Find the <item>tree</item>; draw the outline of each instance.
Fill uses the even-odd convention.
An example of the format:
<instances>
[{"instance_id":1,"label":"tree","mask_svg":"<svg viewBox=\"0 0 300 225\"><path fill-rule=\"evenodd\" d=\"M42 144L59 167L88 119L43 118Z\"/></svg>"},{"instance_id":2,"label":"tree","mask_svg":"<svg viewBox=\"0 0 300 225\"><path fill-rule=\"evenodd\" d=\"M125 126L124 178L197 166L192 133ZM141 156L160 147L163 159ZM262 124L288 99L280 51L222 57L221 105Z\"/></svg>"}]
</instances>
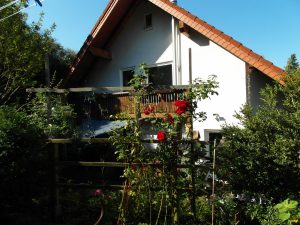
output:
<instances>
[{"instance_id":1,"label":"tree","mask_svg":"<svg viewBox=\"0 0 300 225\"><path fill-rule=\"evenodd\" d=\"M234 214L238 216L239 224L273 224L269 220L273 215L276 221L278 219L273 212L274 205L288 199L299 200L300 180L300 104L300 69L293 73L287 74L284 78L284 85L277 83L268 86L261 91L261 94L264 105L260 106L255 113L250 106L244 106L241 111L235 116L240 120L240 125L226 125L223 130L224 141L218 150L219 160L219 174L222 179L229 182L229 186L230 195L234 194L242 197L238 200L234 198ZM227 195L222 192L222 196Z\"/></svg>"},{"instance_id":2,"label":"tree","mask_svg":"<svg viewBox=\"0 0 300 225\"><path fill-rule=\"evenodd\" d=\"M51 36L54 26L47 30L42 31L42 17L37 23L33 23L29 25L26 22L26 15L22 14L18 14L0 22L0 142L0 177L1 181L0 186L1 191L0 198L0 220L7 224L42 224L41 220L50 215L47 209L48 199L48 177L49 177L47 164L46 137L42 125L46 124L49 126L46 119L41 118L46 107L46 102L42 106L40 99L37 98L25 107L18 107L25 102L25 88L44 85L44 68L45 54L49 55L52 63L50 69L51 74L56 75L53 80L56 84L61 76L67 71L69 63L71 62L75 55L72 50L66 50L54 40ZM59 124L58 128L64 130L65 116L68 109L68 116L71 110L68 108L64 111L64 107L57 107L53 103L53 107L55 116L53 120ZM1 18L4 18L19 10L20 5L15 5L1 10ZM0 0L0 7L12 1L4 0ZM26 3L23 0L21 4Z\"/></svg>"},{"instance_id":3,"label":"tree","mask_svg":"<svg viewBox=\"0 0 300 225\"><path fill-rule=\"evenodd\" d=\"M287 65L285 67L285 71L290 74L293 73L295 73L299 68L299 63L297 59L296 54L292 54L289 59L288 58Z\"/></svg>"},{"instance_id":4,"label":"tree","mask_svg":"<svg viewBox=\"0 0 300 225\"><path fill-rule=\"evenodd\" d=\"M300 171L299 167L300 145L300 100L299 96L300 92L300 70L286 76L284 80L285 85L281 85L277 83L273 86L268 86L261 92L264 105L259 108L255 115L249 106L244 107L237 117L240 121L243 127L230 125L224 128L224 135L225 141L223 147L220 149L222 168L226 175L224 179L228 180L231 185L233 193L248 193L250 197L257 196L278 202L290 196L295 198L299 195L300 185Z\"/></svg>"},{"instance_id":5,"label":"tree","mask_svg":"<svg viewBox=\"0 0 300 225\"><path fill-rule=\"evenodd\" d=\"M68 65L71 62L75 55L73 51L69 50L65 50L51 37L51 33L55 27L54 25L46 30L42 31L42 16L37 23L33 23L29 25L26 22L26 15L22 14L18 14L1 22L0 27L1 32L0 35L0 103L3 104L16 101L18 96L20 97L24 96L22 92L26 88L34 86L39 86L44 84L44 63L46 53L50 55L53 62L51 70L53 75L55 70L62 77L61 73L65 73ZM7 8L1 11L1 17L3 18L18 10L20 6L16 5ZM0 5L3 5L9 1L4 0L0 0Z\"/></svg>"}]
</instances>

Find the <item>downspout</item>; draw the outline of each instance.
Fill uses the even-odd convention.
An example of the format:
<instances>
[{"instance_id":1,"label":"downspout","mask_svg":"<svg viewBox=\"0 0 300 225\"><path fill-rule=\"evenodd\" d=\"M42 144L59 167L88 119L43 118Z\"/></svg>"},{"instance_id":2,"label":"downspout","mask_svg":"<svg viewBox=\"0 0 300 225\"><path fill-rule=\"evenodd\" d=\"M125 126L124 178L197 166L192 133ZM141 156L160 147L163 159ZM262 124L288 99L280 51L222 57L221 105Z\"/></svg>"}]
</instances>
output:
<instances>
[{"instance_id":1,"label":"downspout","mask_svg":"<svg viewBox=\"0 0 300 225\"><path fill-rule=\"evenodd\" d=\"M173 60L172 73L173 85L177 85L181 84L181 75L180 77L181 71L181 44L179 28L178 24L178 20L174 17L172 17L172 35L173 53ZM175 0L170 0L173 4L177 4L177 1Z\"/></svg>"},{"instance_id":2,"label":"downspout","mask_svg":"<svg viewBox=\"0 0 300 225\"><path fill-rule=\"evenodd\" d=\"M177 85L177 43L176 26L176 21L174 17L172 17L172 36L173 52L173 58L172 71L172 75L173 85Z\"/></svg>"}]
</instances>

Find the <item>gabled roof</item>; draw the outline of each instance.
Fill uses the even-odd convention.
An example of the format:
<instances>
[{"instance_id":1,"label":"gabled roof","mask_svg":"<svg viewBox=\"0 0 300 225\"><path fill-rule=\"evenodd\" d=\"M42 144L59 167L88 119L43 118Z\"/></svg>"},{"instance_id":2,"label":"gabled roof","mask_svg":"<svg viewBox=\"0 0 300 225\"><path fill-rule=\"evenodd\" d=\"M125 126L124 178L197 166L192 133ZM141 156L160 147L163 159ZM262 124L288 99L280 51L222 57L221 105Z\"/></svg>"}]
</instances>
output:
<instances>
[{"instance_id":1,"label":"gabled roof","mask_svg":"<svg viewBox=\"0 0 300 225\"><path fill-rule=\"evenodd\" d=\"M280 68L276 66L272 63L235 40L231 37L200 19L179 6L172 3L168 0L147 0L184 23L226 50L258 70L275 80L280 81L285 72ZM71 68L70 77L72 77L89 66L93 62L93 57L89 50L89 48L95 47L102 48L108 43L109 39L114 33L117 28L122 22L126 14L130 13L130 9L140 0L111 0L95 25L87 39L78 54Z\"/></svg>"}]
</instances>

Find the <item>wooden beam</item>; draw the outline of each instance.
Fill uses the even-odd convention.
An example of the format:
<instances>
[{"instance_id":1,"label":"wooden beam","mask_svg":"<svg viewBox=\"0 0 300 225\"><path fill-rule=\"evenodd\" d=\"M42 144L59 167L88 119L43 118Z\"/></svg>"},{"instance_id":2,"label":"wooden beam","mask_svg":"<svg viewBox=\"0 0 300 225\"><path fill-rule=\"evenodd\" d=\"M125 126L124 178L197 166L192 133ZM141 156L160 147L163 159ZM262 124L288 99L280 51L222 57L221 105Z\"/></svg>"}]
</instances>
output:
<instances>
[{"instance_id":1,"label":"wooden beam","mask_svg":"<svg viewBox=\"0 0 300 225\"><path fill-rule=\"evenodd\" d=\"M180 32L189 37L190 35L190 27L182 21L179 21L179 28Z\"/></svg>"},{"instance_id":2,"label":"wooden beam","mask_svg":"<svg viewBox=\"0 0 300 225\"><path fill-rule=\"evenodd\" d=\"M114 168L118 167L122 168L132 166L140 166L140 167L144 166L159 167L163 167L163 164L149 163L133 163L113 162L94 162L76 161L60 161L55 164L58 166L69 166L88 167L107 167ZM211 163L208 163L204 164L196 164L192 165L193 167L198 168L209 168L213 165ZM189 164L177 164L176 167L179 168L189 168L192 166Z\"/></svg>"},{"instance_id":3,"label":"wooden beam","mask_svg":"<svg viewBox=\"0 0 300 225\"><path fill-rule=\"evenodd\" d=\"M94 56L104 59L108 60L112 60L112 56L111 52L108 51L104 49L94 47L90 47L89 50L92 54Z\"/></svg>"},{"instance_id":4,"label":"wooden beam","mask_svg":"<svg viewBox=\"0 0 300 225\"><path fill-rule=\"evenodd\" d=\"M107 138L82 138L77 141L88 143L109 143L109 139ZM70 138L65 138L67 139L48 139L49 143L56 144L69 144L74 142L74 139Z\"/></svg>"},{"instance_id":5,"label":"wooden beam","mask_svg":"<svg viewBox=\"0 0 300 225\"><path fill-rule=\"evenodd\" d=\"M95 92L100 94L101 93L106 94L104 93L112 92L112 94L115 92L125 92L134 91L133 87L79 87L77 88L60 89L56 88L30 88L26 89L26 92L32 93L36 92L37 93L56 93L61 94L71 92ZM175 91L184 91L190 87L187 85L166 85L164 86L156 87L153 93L171 93Z\"/></svg>"}]
</instances>

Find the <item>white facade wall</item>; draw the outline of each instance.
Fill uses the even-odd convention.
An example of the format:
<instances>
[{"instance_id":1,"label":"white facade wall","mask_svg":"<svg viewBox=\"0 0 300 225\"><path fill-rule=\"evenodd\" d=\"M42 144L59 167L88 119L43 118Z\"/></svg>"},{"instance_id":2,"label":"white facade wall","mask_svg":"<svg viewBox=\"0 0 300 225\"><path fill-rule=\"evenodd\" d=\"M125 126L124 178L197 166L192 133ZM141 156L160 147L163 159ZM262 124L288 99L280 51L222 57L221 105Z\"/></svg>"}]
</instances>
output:
<instances>
[{"instance_id":1,"label":"white facade wall","mask_svg":"<svg viewBox=\"0 0 300 225\"><path fill-rule=\"evenodd\" d=\"M122 84L121 73L122 69L140 65L141 63L145 63L148 65L155 65L163 63L167 63L171 64L173 61L172 36L172 30L171 25L172 17L161 9L146 1L142 1L131 16L122 30L113 41L111 48L107 50L112 52L112 60L110 61L98 60L92 69L85 83L88 86L121 86ZM152 12L153 27L152 29L144 30L144 15Z\"/></svg>"},{"instance_id":2,"label":"white facade wall","mask_svg":"<svg viewBox=\"0 0 300 225\"><path fill-rule=\"evenodd\" d=\"M192 73L193 79L198 78L206 80L209 75L216 75L219 83L218 96L213 96L212 98L199 103L199 110L207 112L207 121L200 123L194 123L194 130L200 130L200 135L202 140L208 140L207 132L221 129L221 126L225 123L230 124L239 122L233 117L234 113L239 110L242 105L246 103L246 67L245 62L239 59L230 53L206 38L200 34L192 31L190 37L181 34L182 76L182 80L183 84L189 84L189 58L188 53L190 47L192 50Z\"/></svg>"}]
</instances>

